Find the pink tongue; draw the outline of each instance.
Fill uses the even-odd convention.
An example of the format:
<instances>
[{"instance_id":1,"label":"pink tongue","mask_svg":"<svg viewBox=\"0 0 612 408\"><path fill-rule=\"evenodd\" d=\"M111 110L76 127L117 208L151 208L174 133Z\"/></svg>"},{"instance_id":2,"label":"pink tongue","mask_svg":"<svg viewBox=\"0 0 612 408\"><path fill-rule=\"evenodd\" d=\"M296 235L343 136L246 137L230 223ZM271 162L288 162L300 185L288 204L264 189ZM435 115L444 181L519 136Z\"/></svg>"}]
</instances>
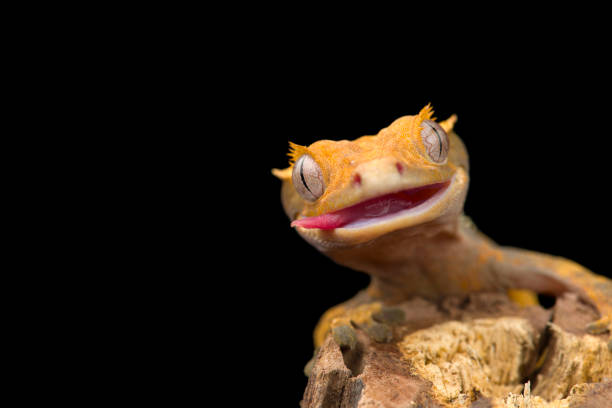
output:
<instances>
[{"instance_id":1,"label":"pink tongue","mask_svg":"<svg viewBox=\"0 0 612 408\"><path fill-rule=\"evenodd\" d=\"M305 228L316 228L328 230L342 227L358 219L368 219L380 217L414 207L426 201L439 191L447 187L450 182L442 182L389 194L374 198L340 210L318 216L299 219L292 222L290 226L299 226Z\"/></svg>"}]
</instances>

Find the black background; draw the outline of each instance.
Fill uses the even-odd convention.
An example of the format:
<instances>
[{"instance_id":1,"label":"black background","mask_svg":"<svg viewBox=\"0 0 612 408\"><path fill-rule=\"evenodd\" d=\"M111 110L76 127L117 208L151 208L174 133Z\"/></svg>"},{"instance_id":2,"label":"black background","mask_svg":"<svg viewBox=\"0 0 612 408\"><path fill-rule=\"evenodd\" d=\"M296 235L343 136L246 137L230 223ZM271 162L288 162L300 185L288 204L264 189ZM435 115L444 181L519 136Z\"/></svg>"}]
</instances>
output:
<instances>
[{"instance_id":1,"label":"black background","mask_svg":"<svg viewBox=\"0 0 612 408\"><path fill-rule=\"evenodd\" d=\"M256 352L237 357L248 366L257 390L269 401L293 404L301 399L307 380L301 369L313 354L312 331L322 313L332 306L348 299L369 283L366 275L335 265L300 238L290 227L280 203L280 181L271 175L270 169L287 167L288 140L305 146L322 138L339 140L374 134L400 116L415 114L430 101L439 120L456 113L459 118L455 128L469 151L471 182L465 209L482 231L500 244L526 248L569 258L610 277L608 239L611 224L608 212L610 105L605 97L611 89L603 57L592 57L587 66L575 62L584 55L581 48L537 49L486 54L477 59L466 53L451 57L438 55L436 64L425 63L422 59L405 62L379 57L363 61L330 64L324 55L313 59L293 54L269 60L256 70L242 71L236 92L230 97L231 115L226 119L226 144L234 159L229 165L239 183L230 183L232 222L224 228L229 265L228 280L232 281L232 293L241 305L239 328L250 333L248 344Z\"/></svg>"}]
</instances>

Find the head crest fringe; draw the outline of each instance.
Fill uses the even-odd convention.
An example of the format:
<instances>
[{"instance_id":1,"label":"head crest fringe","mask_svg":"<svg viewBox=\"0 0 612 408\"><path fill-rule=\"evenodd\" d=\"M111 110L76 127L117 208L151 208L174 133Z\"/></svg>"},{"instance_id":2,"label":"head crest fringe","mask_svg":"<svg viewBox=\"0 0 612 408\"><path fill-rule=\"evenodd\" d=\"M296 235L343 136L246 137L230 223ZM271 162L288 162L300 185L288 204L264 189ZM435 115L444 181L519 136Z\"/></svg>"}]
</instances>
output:
<instances>
[{"instance_id":1,"label":"head crest fringe","mask_svg":"<svg viewBox=\"0 0 612 408\"><path fill-rule=\"evenodd\" d=\"M434 122L437 118L433 117L434 111L432 106L429 102L424 108L422 108L418 115L421 119L421 121L426 120L434 120Z\"/></svg>"},{"instance_id":2,"label":"head crest fringe","mask_svg":"<svg viewBox=\"0 0 612 408\"><path fill-rule=\"evenodd\" d=\"M289 160L289 165L292 166L299 157L304 154L308 152L307 148L303 146L295 144L296 143L290 142L289 143L289 150L288 155L290 159Z\"/></svg>"}]
</instances>

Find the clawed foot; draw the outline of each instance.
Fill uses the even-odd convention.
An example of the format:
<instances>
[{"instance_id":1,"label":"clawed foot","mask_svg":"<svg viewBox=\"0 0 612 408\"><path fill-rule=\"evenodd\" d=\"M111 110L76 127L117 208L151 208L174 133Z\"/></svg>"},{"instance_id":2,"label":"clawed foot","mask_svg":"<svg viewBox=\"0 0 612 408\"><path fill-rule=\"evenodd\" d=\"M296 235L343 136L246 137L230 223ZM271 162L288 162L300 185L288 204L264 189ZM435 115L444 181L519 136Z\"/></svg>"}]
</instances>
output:
<instances>
[{"instance_id":1,"label":"clawed foot","mask_svg":"<svg viewBox=\"0 0 612 408\"><path fill-rule=\"evenodd\" d=\"M400 323L405 320L405 315L402 309L381 307L379 304L370 305L346 311L344 315L335 318L331 323L331 332L334 342L343 350L355 350L358 342L356 329L363 330L370 338L379 343L385 343L390 342L393 338L393 333L392 326ZM308 377L310 377L314 363L316 359L319 348L317 347L312 357L304 367L304 374ZM355 318L359 323L350 318Z\"/></svg>"},{"instance_id":2,"label":"clawed foot","mask_svg":"<svg viewBox=\"0 0 612 408\"><path fill-rule=\"evenodd\" d=\"M393 340L393 326L405 321L405 315L402 309L384 306L379 302L374 302L363 299L363 294L350 301L329 309L321 318L315 329L314 336L315 348L319 348L330 331L334 340L343 350L352 350L356 348L358 343L356 330L360 330L367 334L374 342L385 343ZM308 362L304 370L306 374L310 374L316 355Z\"/></svg>"},{"instance_id":3,"label":"clawed foot","mask_svg":"<svg viewBox=\"0 0 612 408\"><path fill-rule=\"evenodd\" d=\"M349 324L337 324L342 322L335 321L332 325L332 335L335 342L342 348L354 349L357 343L357 337L355 329L363 330L370 338L377 342L382 343L390 342L393 338L393 333L392 326L400 323L405 320L405 314L401 309L384 307L381 307L376 310L370 310L366 315L359 313L360 318L358 322L349 318Z\"/></svg>"}]
</instances>

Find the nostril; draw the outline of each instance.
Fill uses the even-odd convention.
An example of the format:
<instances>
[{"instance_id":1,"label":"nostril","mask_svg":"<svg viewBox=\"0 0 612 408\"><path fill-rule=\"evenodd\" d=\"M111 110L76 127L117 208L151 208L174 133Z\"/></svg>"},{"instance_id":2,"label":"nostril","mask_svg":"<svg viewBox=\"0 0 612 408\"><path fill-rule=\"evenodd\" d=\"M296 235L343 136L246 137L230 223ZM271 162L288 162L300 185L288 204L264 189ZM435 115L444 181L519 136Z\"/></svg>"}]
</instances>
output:
<instances>
[{"instance_id":1,"label":"nostril","mask_svg":"<svg viewBox=\"0 0 612 408\"><path fill-rule=\"evenodd\" d=\"M353 177L353 183L357 185L361 185L362 182L361 177L359 173L355 173Z\"/></svg>"},{"instance_id":2,"label":"nostril","mask_svg":"<svg viewBox=\"0 0 612 408\"><path fill-rule=\"evenodd\" d=\"M396 165L396 167L399 173L402 174L404 170L404 169L403 165L399 162L397 162Z\"/></svg>"}]
</instances>

